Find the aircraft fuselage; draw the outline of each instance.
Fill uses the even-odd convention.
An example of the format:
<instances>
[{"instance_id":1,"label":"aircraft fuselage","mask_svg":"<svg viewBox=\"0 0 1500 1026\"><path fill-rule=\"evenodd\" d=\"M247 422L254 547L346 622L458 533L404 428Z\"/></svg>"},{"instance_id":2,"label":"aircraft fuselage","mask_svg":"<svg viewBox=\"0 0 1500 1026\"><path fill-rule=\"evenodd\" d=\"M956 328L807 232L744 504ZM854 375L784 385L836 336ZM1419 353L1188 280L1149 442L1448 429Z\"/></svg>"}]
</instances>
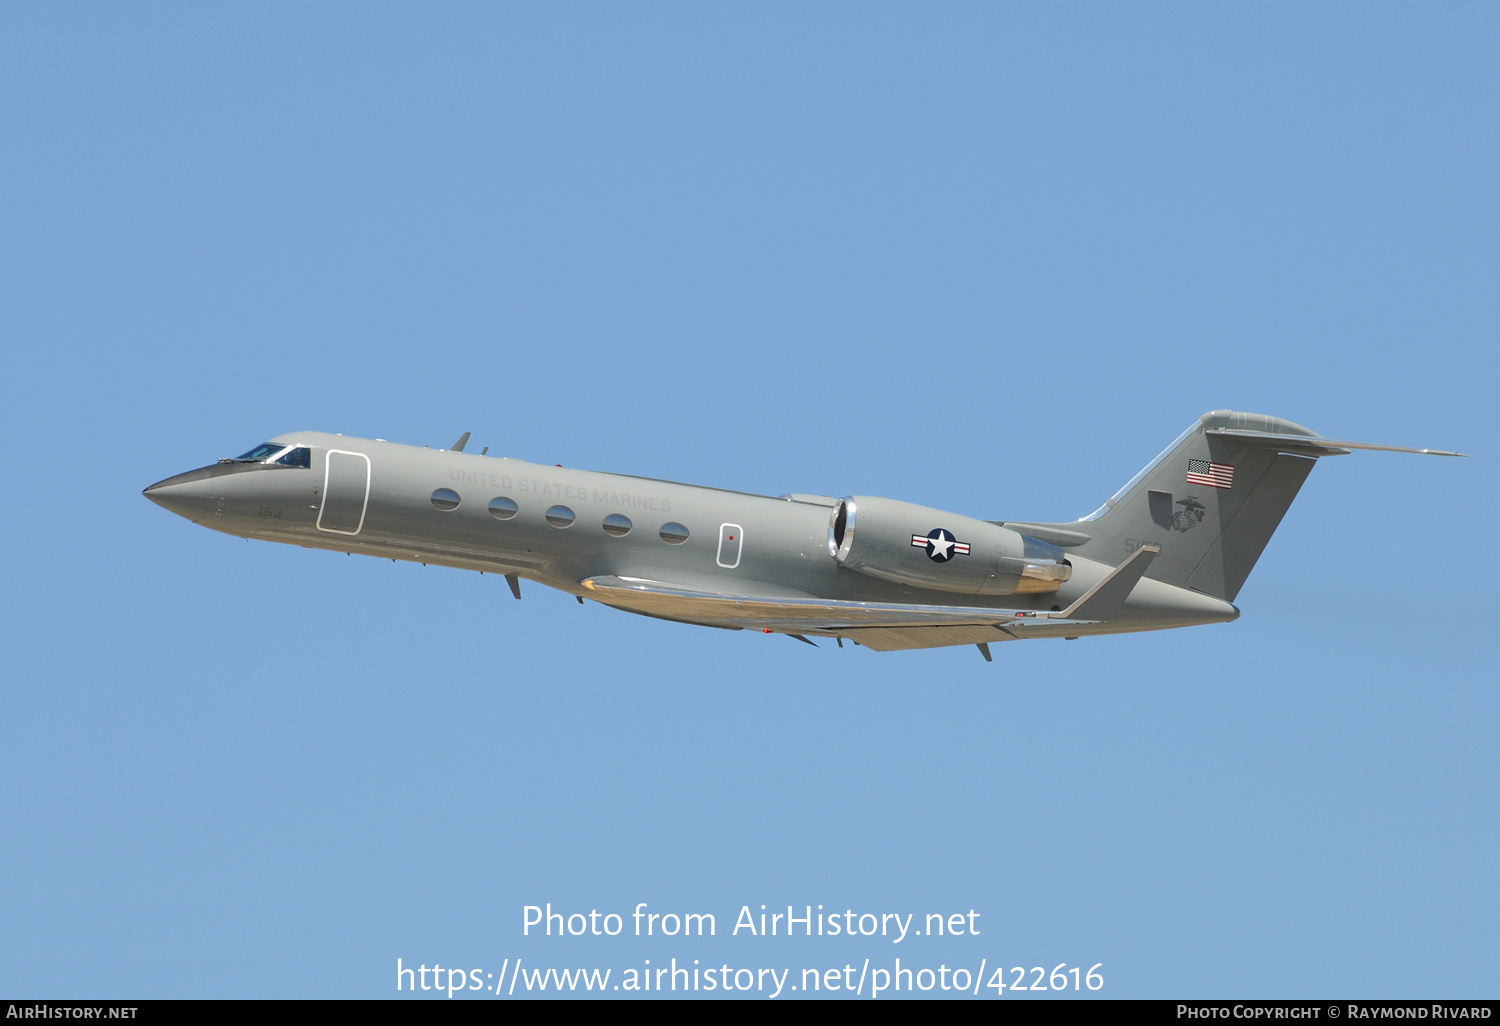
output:
<instances>
[{"instance_id":1,"label":"aircraft fuselage","mask_svg":"<svg viewBox=\"0 0 1500 1026\"><path fill-rule=\"evenodd\" d=\"M826 599L1030 611L1064 609L1110 572L1111 565L1080 557L1066 559L1071 577L1041 593L985 594L986 567L1000 568L987 576L1002 579L1005 545L969 545L969 536L987 538L999 529L993 523L920 507L910 507L911 564L917 573L940 573L920 546L927 531L947 531L954 539L947 554L979 583L966 595L888 580L843 567L830 552L830 521L838 500L820 496L772 497L638 477L541 465L518 460L311 432L293 432L267 443L306 450L288 463L226 461L163 481L145 490L148 498L194 522L232 535L495 574L514 574L587 599L590 578L645 579L714 595ZM1117 619L1088 633L1142 630L1233 619L1238 613L1230 603L1147 579L1141 581Z\"/></svg>"}]
</instances>

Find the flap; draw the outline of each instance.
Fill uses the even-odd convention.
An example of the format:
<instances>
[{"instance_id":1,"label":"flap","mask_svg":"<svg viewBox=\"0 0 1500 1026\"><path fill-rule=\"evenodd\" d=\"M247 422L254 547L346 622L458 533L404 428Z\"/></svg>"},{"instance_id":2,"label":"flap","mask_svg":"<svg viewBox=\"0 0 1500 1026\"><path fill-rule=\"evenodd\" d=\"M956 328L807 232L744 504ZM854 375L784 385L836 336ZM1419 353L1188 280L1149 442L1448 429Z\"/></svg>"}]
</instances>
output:
<instances>
[{"instance_id":1,"label":"flap","mask_svg":"<svg viewBox=\"0 0 1500 1026\"><path fill-rule=\"evenodd\" d=\"M961 626L957 627L914 627L854 628L841 633L843 637L876 651L894 651L965 645L987 644L994 641L1014 640L1014 636L997 627L983 626Z\"/></svg>"}]
</instances>

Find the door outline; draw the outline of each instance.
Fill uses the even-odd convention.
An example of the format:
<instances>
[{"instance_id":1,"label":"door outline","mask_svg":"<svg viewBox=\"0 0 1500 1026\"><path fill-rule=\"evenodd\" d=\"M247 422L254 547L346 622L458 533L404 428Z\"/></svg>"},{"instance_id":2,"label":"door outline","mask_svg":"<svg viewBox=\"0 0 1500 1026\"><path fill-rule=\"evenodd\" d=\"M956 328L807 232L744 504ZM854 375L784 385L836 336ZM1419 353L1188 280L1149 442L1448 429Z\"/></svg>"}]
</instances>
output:
<instances>
[{"instance_id":1,"label":"door outline","mask_svg":"<svg viewBox=\"0 0 1500 1026\"><path fill-rule=\"evenodd\" d=\"M739 565L743 551L743 530L739 524L723 523L720 530L718 551L716 555L716 562L718 566L728 569L734 569ZM735 560L732 564L724 562L722 558L724 554L726 535L732 529L739 538L735 548Z\"/></svg>"},{"instance_id":2,"label":"door outline","mask_svg":"<svg viewBox=\"0 0 1500 1026\"><path fill-rule=\"evenodd\" d=\"M371 467L368 455L357 452L329 449L325 456L325 476L321 503L315 525L318 530L333 533L352 535L360 534L367 511L371 479ZM357 457L364 460L365 468L365 487L359 523L353 531L322 526L323 513L326 509L329 493L328 488L332 459L336 455L347 455Z\"/></svg>"}]
</instances>

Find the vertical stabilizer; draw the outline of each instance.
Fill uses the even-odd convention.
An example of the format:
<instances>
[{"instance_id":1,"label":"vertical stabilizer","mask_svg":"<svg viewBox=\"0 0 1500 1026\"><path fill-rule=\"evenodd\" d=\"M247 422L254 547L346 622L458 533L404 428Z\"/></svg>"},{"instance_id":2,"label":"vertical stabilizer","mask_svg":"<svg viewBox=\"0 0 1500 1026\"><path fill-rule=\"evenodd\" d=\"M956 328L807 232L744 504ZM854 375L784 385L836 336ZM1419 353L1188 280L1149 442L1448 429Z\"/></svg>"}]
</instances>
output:
<instances>
[{"instance_id":1,"label":"vertical stabilizer","mask_svg":"<svg viewBox=\"0 0 1500 1026\"><path fill-rule=\"evenodd\" d=\"M1070 547L1068 551L1116 566L1144 546L1161 547L1145 576L1232 602L1316 461L1316 455L1297 455L1295 438L1319 439L1315 432L1276 417L1216 410L1204 415L1099 509L1078 523L1052 526L1087 534L1089 541ZM1217 432L1225 429L1273 435L1286 440L1284 445ZM1316 454L1334 450L1309 445L1304 451Z\"/></svg>"}]
</instances>

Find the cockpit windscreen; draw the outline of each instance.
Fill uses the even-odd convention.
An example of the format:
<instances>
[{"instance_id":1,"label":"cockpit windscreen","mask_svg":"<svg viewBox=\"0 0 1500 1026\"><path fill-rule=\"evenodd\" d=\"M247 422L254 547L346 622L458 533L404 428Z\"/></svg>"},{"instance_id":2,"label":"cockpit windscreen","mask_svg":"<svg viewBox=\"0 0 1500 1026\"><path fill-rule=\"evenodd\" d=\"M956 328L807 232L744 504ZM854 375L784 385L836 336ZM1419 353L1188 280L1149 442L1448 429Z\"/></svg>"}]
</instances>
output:
<instances>
[{"instance_id":1,"label":"cockpit windscreen","mask_svg":"<svg viewBox=\"0 0 1500 1026\"><path fill-rule=\"evenodd\" d=\"M279 444L267 442L257 446L244 454L235 458L233 462L259 462L263 461L287 448L284 443Z\"/></svg>"},{"instance_id":2,"label":"cockpit windscreen","mask_svg":"<svg viewBox=\"0 0 1500 1026\"><path fill-rule=\"evenodd\" d=\"M290 446L285 443L276 443L268 442L257 446L244 454L233 459L219 461L226 463L258 463L293 467L306 469L311 467L311 450L306 446Z\"/></svg>"}]
</instances>

